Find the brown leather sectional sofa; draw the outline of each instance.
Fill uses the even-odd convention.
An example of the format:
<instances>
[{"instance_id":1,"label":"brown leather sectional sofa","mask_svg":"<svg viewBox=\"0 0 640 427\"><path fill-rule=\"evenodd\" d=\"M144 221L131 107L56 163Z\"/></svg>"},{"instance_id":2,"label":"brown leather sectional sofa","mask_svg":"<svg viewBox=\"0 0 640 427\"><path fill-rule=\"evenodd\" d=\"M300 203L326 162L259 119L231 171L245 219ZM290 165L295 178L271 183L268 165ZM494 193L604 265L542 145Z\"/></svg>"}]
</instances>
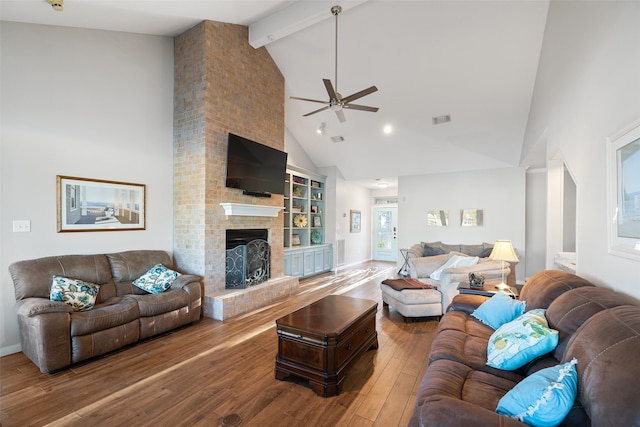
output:
<instances>
[{"instance_id":1,"label":"brown leather sectional sofa","mask_svg":"<svg viewBox=\"0 0 640 427\"><path fill-rule=\"evenodd\" d=\"M15 288L16 308L21 336L22 352L45 373L57 371L78 362L110 352L141 340L193 322L200 318L202 287L198 276L184 274L175 279L167 291L157 294L150 294L132 285L132 281L143 275L152 267L159 263L174 270L172 258L165 251L138 250L111 254L55 256L13 263L9 269ZM49 300L53 274L100 285L95 306L88 311L73 311L71 307L63 302Z\"/></svg>"},{"instance_id":2,"label":"brown leather sectional sofa","mask_svg":"<svg viewBox=\"0 0 640 427\"><path fill-rule=\"evenodd\" d=\"M559 331L558 344L554 351L533 361L516 371L504 371L487 366L487 343L494 330L470 315L486 298L474 295L457 295L442 319L429 356L429 365L421 384L410 426L483 426L527 426L518 420L496 413L497 402L520 381L543 368L577 359L578 391L574 404L561 426L640 426L640 400L637 389L640 376L640 305L636 299L609 289L597 287L581 277L557 270L547 270L534 275L523 288L519 299L526 301L526 311L536 308L545 308L549 327Z\"/></svg>"}]
</instances>

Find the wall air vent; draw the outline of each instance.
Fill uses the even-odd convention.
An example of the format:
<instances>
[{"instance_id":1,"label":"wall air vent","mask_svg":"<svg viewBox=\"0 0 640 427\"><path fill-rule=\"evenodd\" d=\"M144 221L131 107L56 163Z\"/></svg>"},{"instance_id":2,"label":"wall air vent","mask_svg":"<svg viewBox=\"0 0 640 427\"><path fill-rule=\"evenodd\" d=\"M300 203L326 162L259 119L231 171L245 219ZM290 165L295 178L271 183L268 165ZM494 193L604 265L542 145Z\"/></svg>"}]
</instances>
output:
<instances>
[{"instance_id":1,"label":"wall air vent","mask_svg":"<svg viewBox=\"0 0 640 427\"><path fill-rule=\"evenodd\" d=\"M331 137L332 142L337 143L342 142L344 141L344 137L340 136L335 136Z\"/></svg>"},{"instance_id":2,"label":"wall air vent","mask_svg":"<svg viewBox=\"0 0 640 427\"><path fill-rule=\"evenodd\" d=\"M444 115L435 117L432 118L432 122L434 126L435 125L446 123L451 121L451 116L449 113L448 115Z\"/></svg>"}]
</instances>

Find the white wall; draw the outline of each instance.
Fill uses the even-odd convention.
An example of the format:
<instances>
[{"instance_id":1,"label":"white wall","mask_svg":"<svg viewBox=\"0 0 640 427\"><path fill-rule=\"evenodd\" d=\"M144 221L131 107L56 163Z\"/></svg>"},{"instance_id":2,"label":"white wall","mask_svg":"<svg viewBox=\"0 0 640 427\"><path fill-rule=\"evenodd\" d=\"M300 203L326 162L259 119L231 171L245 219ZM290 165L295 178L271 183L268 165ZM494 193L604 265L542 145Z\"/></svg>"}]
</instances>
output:
<instances>
[{"instance_id":1,"label":"white wall","mask_svg":"<svg viewBox=\"0 0 640 427\"><path fill-rule=\"evenodd\" d=\"M524 274L525 280L534 274L546 268L546 262L545 258L546 248L546 240L547 184L547 173L546 169L526 170L526 222L525 267Z\"/></svg>"},{"instance_id":2,"label":"white wall","mask_svg":"<svg viewBox=\"0 0 640 427\"><path fill-rule=\"evenodd\" d=\"M608 254L607 246L608 216L606 210L607 191L606 138L640 117L640 1L555 2L551 1L550 8L525 143L529 150L546 131L548 157L559 152L575 179L577 187L577 273L601 285L614 288L640 298L638 283L640 275L640 262Z\"/></svg>"},{"instance_id":3,"label":"white wall","mask_svg":"<svg viewBox=\"0 0 640 427\"><path fill-rule=\"evenodd\" d=\"M287 161L288 165L296 166L310 171L317 172L317 168L296 139L286 127L285 129L284 142L285 140L284 151L288 153Z\"/></svg>"},{"instance_id":4,"label":"white wall","mask_svg":"<svg viewBox=\"0 0 640 427\"><path fill-rule=\"evenodd\" d=\"M416 243L438 241L448 244L464 243L471 244L491 243L499 239L511 240L521 262L516 267L516 279L522 282L526 268L525 245L525 170L521 168L509 168L464 172L400 177L398 181L398 240L400 248L407 248ZM460 210L467 208L484 209L484 225L480 227L460 227ZM449 227L426 227L427 210L449 210Z\"/></svg>"},{"instance_id":5,"label":"white wall","mask_svg":"<svg viewBox=\"0 0 640 427\"><path fill-rule=\"evenodd\" d=\"M0 355L20 351L20 340L14 308L14 292L7 265L18 260L61 254L106 253L134 249L151 249L172 250L173 198L173 38L3 22L0 29L1 79L1 105L0 238L1 316ZM56 174L146 184L146 231L56 233ZM13 219L31 220L31 233L12 233Z\"/></svg>"},{"instance_id":6,"label":"white wall","mask_svg":"<svg viewBox=\"0 0 640 427\"><path fill-rule=\"evenodd\" d=\"M372 203L371 190L345 180L336 167L330 168L320 168L321 173L327 176L327 200L326 211L336 213L333 217L327 219L326 236L327 242L334 243L334 268L337 264L336 240L345 239L345 261L344 266L371 259L371 209ZM359 210L361 214L361 231L357 233L350 233L350 210Z\"/></svg>"}]
</instances>

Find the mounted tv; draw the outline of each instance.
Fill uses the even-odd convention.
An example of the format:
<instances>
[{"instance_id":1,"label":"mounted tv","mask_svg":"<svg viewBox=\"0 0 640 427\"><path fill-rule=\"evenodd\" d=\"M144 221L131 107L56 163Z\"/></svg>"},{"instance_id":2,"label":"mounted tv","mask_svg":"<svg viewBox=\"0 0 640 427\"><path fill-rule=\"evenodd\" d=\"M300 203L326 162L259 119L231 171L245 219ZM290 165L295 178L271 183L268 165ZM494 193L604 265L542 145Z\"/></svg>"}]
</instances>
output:
<instances>
[{"instance_id":1,"label":"mounted tv","mask_svg":"<svg viewBox=\"0 0 640 427\"><path fill-rule=\"evenodd\" d=\"M284 190L287 160L287 153L250 140L229 132L228 139L227 171L226 178L226 187L241 189L244 194L261 197L271 197L271 194L284 194Z\"/></svg>"}]
</instances>

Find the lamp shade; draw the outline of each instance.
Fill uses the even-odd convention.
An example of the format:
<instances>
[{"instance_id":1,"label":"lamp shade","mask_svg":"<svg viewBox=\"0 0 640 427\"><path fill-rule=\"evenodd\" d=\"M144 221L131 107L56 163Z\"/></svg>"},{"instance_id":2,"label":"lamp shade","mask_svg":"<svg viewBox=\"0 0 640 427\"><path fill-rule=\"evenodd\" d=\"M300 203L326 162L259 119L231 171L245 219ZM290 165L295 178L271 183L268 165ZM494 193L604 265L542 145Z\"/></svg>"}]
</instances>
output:
<instances>
[{"instance_id":1,"label":"lamp shade","mask_svg":"<svg viewBox=\"0 0 640 427\"><path fill-rule=\"evenodd\" d=\"M516 254L512 244L510 240L496 240L494 244L493 249L489 257L494 260L500 261L511 262L520 262Z\"/></svg>"}]
</instances>

